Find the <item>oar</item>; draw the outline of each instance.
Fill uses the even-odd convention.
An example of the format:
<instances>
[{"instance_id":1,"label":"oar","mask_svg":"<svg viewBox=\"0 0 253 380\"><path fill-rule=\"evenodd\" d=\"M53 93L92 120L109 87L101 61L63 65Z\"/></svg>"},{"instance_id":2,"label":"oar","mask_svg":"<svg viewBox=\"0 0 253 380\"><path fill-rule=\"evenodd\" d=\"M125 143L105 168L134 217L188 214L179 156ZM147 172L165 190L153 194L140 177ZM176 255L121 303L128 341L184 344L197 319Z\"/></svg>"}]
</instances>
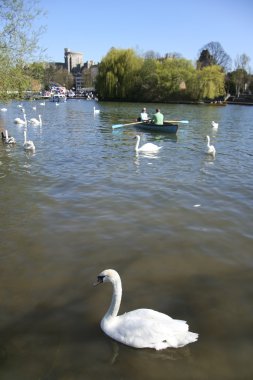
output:
<instances>
[{"instance_id":1,"label":"oar","mask_svg":"<svg viewBox=\"0 0 253 380\"><path fill-rule=\"evenodd\" d=\"M126 126L140 124L144 122L142 121L138 122L134 122L126 124L122 124L112 125L112 129L124 127Z\"/></svg>"},{"instance_id":2,"label":"oar","mask_svg":"<svg viewBox=\"0 0 253 380\"><path fill-rule=\"evenodd\" d=\"M170 121L166 121L164 122L171 123L180 123L187 124L190 122L187 120L168 120Z\"/></svg>"}]
</instances>

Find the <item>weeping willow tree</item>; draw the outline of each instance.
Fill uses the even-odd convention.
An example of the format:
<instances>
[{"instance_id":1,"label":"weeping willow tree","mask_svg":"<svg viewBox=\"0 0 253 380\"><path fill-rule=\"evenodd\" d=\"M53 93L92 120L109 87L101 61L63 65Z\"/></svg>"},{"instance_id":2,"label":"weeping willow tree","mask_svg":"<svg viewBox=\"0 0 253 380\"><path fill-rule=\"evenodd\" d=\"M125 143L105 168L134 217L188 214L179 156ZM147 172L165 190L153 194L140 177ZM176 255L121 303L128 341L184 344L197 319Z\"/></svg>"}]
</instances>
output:
<instances>
[{"instance_id":1,"label":"weeping willow tree","mask_svg":"<svg viewBox=\"0 0 253 380\"><path fill-rule=\"evenodd\" d=\"M3 98L13 97L16 92L21 95L23 91L29 88L29 78L25 71L25 67L26 63L37 57L41 52L38 46L38 41L40 36L44 29L43 27L34 27L34 20L43 15L43 11L38 8L38 1L34 0L0 0L0 97Z\"/></svg>"},{"instance_id":2,"label":"weeping willow tree","mask_svg":"<svg viewBox=\"0 0 253 380\"><path fill-rule=\"evenodd\" d=\"M197 100L195 101L204 100L209 100L224 96L225 94L225 74L223 70L220 66L214 65L205 67L200 70L195 70L192 74L187 86L188 86L188 91L191 96L192 100Z\"/></svg>"},{"instance_id":3,"label":"weeping willow tree","mask_svg":"<svg viewBox=\"0 0 253 380\"><path fill-rule=\"evenodd\" d=\"M225 74L223 70L220 66L214 65L216 66L209 66L197 71L197 76L199 93L198 98L201 99L213 99L225 95Z\"/></svg>"},{"instance_id":4,"label":"weeping willow tree","mask_svg":"<svg viewBox=\"0 0 253 380\"><path fill-rule=\"evenodd\" d=\"M189 97L190 95L187 91L189 81L191 80L193 72L195 72L195 69L190 61L183 58L176 58L170 57L163 60L159 61L157 72L159 76L159 84L158 91L160 96L163 101L173 99L175 100L179 98L183 99Z\"/></svg>"},{"instance_id":5,"label":"weeping willow tree","mask_svg":"<svg viewBox=\"0 0 253 380\"><path fill-rule=\"evenodd\" d=\"M108 99L118 99L125 100L129 98L133 86L137 79L139 70L142 64L142 59L136 55L133 49L118 49L112 48L106 56L104 57L99 65L98 71L98 75L96 81L96 89L100 95L101 98Z\"/></svg>"}]
</instances>

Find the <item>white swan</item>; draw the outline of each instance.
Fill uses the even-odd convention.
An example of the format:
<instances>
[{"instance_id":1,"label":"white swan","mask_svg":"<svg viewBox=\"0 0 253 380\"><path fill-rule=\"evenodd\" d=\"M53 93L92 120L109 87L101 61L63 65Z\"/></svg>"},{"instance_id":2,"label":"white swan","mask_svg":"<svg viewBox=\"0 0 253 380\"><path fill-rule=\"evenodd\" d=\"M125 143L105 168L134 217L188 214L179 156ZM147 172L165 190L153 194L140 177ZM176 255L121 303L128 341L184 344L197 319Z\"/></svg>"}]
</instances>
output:
<instances>
[{"instance_id":1,"label":"white swan","mask_svg":"<svg viewBox=\"0 0 253 380\"><path fill-rule=\"evenodd\" d=\"M46 101L40 103L41 106L45 106L45 102Z\"/></svg>"},{"instance_id":2,"label":"white swan","mask_svg":"<svg viewBox=\"0 0 253 380\"><path fill-rule=\"evenodd\" d=\"M140 138L139 134L134 137L138 139L137 140L135 147L135 151L138 152L157 152L163 147L160 147L152 143L147 143L143 145L143 146L139 148Z\"/></svg>"},{"instance_id":3,"label":"white swan","mask_svg":"<svg viewBox=\"0 0 253 380\"><path fill-rule=\"evenodd\" d=\"M10 136L9 138L8 132L9 131L5 130L5 137L2 131L2 139L5 144L10 144L8 145L16 144L16 142L15 138Z\"/></svg>"},{"instance_id":4,"label":"white swan","mask_svg":"<svg viewBox=\"0 0 253 380\"><path fill-rule=\"evenodd\" d=\"M217 130L219 125L219 124L214 121L212 121L211 124L214 130Z\"/></svg>"},{"instance_id":5,"label":"white swan","mask_svg":"<svg viewBox=\"0 0 253 380\"><path fill-rule=\"evenodd\" d=\"M198 338L198 334L189 332L189 328L186 322L181 320L175 320L165 314L149 309L139 309L117 316L120 306L122 294L122 288L120 276L115 270L109 269L99 273L96 285L105 282L111 282L113 286L113 294L111 304L107 312L101 322L101 328L110 337L124 344L137 348L143 348L147 347L159 350L171 347L175 348L184 346L189 343L195 342Z\"/></svg>"},{"instance_id":6,"label":"white swan","mask_svg":"<svg viewBox=\"0 0 253 380\"><path fill-rule=\"evenodd\" d=\"M23 143L24 150L35 151L35 146L33 142L34 141L28 140L27 139L27 134L25 129L24 131L24 145Z\"/></svg>"},{"instance_id":7,"label":"white swan","mask_svg":"<svg viewBox=\"0 0 253 380\"><path fill-rule=\"evenodd\" d=\"M35 118L32 118L28 121L35 126L41 126L42 124L41 114L40 116L39 114L39 120Z\"/></svg>"},{"instance_id":8,"label":"white swan","mask_svg":"<svg viewBox=\"0 0 253 380\"><path fill-rule=\"evenodd\" d=\"M100 110L95 108L95 106L93 107L94 113L95 114L101 113L100 112Z\"/></svg>"},{"instance_id":9,"label":"white swan","mask_svg":"<svg viewBox=\"0 0 253 380\"><path fill-rule=\"evenodd\" d=\"M14 123L24 125L28 124L27 123L26 115L24 112L24 119L19 118L15 118Z\"/></svg>"},{"instance_id":10,"label":"white swan","mask_svg":"<svg viewBox=\"0 0 253 380\"><path fill-rule=\"evenodd\" d=\"M1 108L2 113L3 112L6 112L7 110L7 108Z\"/></svg>"},{"instance_id":11,"label":"white swan","mask_svg":"<svg viewBox=\"0 0 253 380\"><path fill-rule=\"evenodd\" d=\"M213 156L214 158L216 154L216 150L214 146L212 145L210 145L210 138L207 134L206 139L207 137L207 148L206 153Z\"/></svg>"}]
</instances>

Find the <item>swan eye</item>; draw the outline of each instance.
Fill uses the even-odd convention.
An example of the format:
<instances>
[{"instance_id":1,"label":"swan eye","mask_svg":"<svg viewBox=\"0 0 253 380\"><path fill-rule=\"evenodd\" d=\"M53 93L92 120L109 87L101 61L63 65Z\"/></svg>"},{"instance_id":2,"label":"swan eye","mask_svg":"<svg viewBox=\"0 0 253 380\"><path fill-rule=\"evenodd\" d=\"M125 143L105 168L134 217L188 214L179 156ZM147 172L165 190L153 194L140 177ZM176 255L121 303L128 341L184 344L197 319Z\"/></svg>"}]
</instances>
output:
<instances>
[{"instance_id":1,"label":"swan eye","mask_svg":"<svg viewBox=\"0 0 253 380\"><path fill-rule=\"evenodd\" d=\"M105 277L106 276L99 276L97 277L98 283L103 283L103 281Z\"/></svg>"}]
</instances>

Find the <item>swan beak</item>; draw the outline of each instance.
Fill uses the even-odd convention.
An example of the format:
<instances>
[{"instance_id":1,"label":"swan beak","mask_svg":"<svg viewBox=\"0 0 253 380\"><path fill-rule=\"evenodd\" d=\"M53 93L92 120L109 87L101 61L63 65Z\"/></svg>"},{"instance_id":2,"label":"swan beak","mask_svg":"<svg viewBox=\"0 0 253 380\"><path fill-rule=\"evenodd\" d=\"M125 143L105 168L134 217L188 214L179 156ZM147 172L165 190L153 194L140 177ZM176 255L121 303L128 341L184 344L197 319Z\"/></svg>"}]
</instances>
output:
<instances>
[{"instance_id":1,"label":"swan beak","mask_svg":"<svg viewBox=\"0 0 253 380\"><path fill-rule=\"evenodd\" d=\"M96 286L102 283L103 283L104 276L98 276L97 278L97 282L94 283L93 286Z\"/></svg>"}]
</instances>

